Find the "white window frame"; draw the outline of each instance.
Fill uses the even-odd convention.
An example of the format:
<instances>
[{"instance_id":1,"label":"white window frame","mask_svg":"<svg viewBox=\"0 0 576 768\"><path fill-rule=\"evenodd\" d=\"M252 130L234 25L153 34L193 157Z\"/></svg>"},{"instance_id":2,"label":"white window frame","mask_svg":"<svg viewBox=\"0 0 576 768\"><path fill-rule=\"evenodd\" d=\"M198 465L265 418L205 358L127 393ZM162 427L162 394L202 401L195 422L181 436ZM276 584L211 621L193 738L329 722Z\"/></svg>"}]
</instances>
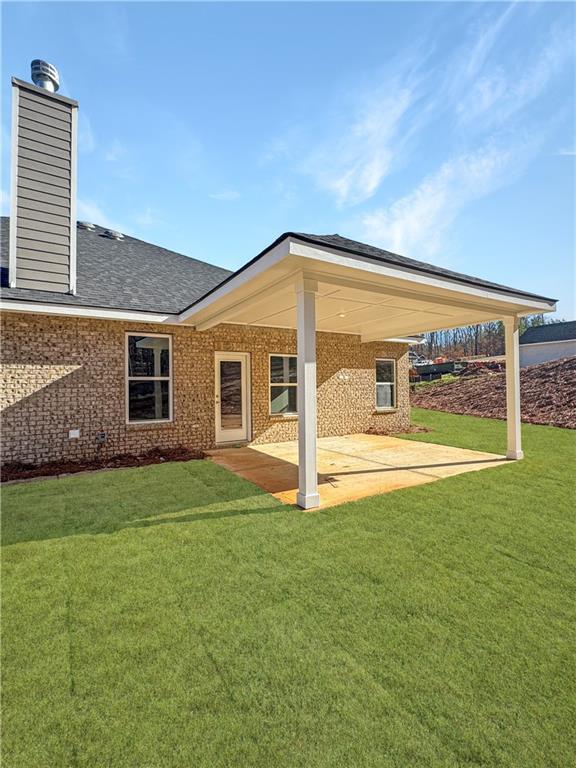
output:
<instances>
[{"instance_id":1,"label":"white window frame","mask_svg":"<svg viewBox=\"0 0 576 768\"><path fill-rule=\"evenodd\" d=\"M168 334L150 333L146 331L130 331L125 333L125 414L126 424L130 426L137 425L151 425L164 424L173 422L173 354L172 335ZM152 376L130 376L129 371L129 340L130 336L161 338L167 338L169 343L168 347L169 353L169 375L156 377ZM169 418L165 419L134 420L130 420L129 415L129 386L132 381L142 382L147 381L168 381L169 403Z\"/></svg>"},{"instance_id":2,"label":"white window frame","mask_svg":"<svg viewBox=\"0 0 576 768\"><path fill-rule=\"evenodd\" d=\"M397 379L397 361L392 358L376 358L374 366L375 380L375 394L374 392L376 410L380 412L389 412L397 409L397 388L398 384ZM376 370L378 362L391 362L393 365L393 382L391 382L393 389L392 406L378 406L378 402L377 395L378 387L384 384L390 384L390 382L378 382L377 377Z\"/></svg>"},{"instance_id":3,"label":"white window frame","mask_svg":"<svg viewBox=\"0 0 576 768\"><path fill-rule=\"evenodd\" d=\"M293 358L297 360L297 355L290 353L269 353L268 368L268 381L269 385L268 390L268 394L269 416L276 418L293 418L298 415L297 410L283 413L274 413L272 410L272 401L271 390L272 386L292 386L297 388L299 382L271 382L271 358L274 357Z\"/></svg>"}]
</instances>

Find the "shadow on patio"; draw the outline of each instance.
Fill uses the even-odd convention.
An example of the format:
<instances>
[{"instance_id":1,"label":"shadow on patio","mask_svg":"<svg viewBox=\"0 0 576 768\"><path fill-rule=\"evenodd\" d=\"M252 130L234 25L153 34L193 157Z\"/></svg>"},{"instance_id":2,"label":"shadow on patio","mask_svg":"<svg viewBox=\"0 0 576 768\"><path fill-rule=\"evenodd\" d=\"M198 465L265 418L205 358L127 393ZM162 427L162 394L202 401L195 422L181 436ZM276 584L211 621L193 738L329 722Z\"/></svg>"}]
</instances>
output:
<instances>
[{"instance_id":1,"label":"shadow on patio","mask_svg":"<svg viewBox=\"0 0 576 768\"><path fill-rule=\"evenodd\" d=\"M319 438L317 456L319 489L322 508L372 495L427 483L450 476L500 465L507 462L505 457L494 454L385 436L358 434L339 437ZM257 485L284 503L295 504L298 482L298 444L294 441L237 448L223 448L208 452L213 461Z\"/></svg>"}]
</instances>

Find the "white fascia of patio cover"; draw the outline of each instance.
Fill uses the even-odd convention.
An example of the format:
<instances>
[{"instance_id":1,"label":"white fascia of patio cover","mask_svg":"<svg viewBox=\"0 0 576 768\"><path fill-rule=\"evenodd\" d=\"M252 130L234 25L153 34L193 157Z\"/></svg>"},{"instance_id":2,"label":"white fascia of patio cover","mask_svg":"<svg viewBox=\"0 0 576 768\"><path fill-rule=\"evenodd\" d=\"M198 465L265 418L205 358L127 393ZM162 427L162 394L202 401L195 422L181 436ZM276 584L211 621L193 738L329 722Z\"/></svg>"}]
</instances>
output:
<instances>
[{"instance_id":1,"label":"white fascia of patio cover","mask_svg":"<svg viewBox=\"0 0 576 768\"><path fill-rule=\"evenodd\" d=\"M289 328L296 328L296 299L294 287L302 275L318 283L317 330L361 335L363 341L402 339L420 333L510 317L554 311L556 306L553 300L525 295L512 289L493 288L470 284L413 268L384 263L368 257L348 254L332 247L311 245L293 236L286 236L179 315L179 322L205 330L222 323Z\"/></svg>"}]
</instances>

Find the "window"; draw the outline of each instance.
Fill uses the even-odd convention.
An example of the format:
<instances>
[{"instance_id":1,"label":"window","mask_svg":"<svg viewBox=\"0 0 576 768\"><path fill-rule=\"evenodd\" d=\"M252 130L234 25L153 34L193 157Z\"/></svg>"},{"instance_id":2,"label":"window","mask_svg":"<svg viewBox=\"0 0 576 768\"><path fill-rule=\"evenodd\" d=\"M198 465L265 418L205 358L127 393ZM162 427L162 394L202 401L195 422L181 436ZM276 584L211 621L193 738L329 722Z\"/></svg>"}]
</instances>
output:
<instances>
[{"instance_id":1,"label":"window","mask_svg":"<svg viewBox=\"0 0 576 768\"><path fill-rule=\"evenodd\" d=\"M376 408L382 410L395 408L396 404L396 374L395 361L380 359L376 361Z\"/></svg>"},{"instance_id":2,"label":"window","mask_svg":"<svg viewBox=\"0 0 576 768\"><path fill-rule=\"evenodd\" d=\"M297 414L297 358L293 355L270 355L270 412L273 415L292 414Z\"/></svg>"},{"instance_id":3,"label":"window","mask_svg":"<svg viewBox=\"0 0 576 768\"><path fill-rule=\"evenodd\" d=\"M127 421L133 423L168 421L172 419L171 336L153 334L145 335L127 334L126 371Z\"/></svg>"}]
</instances>

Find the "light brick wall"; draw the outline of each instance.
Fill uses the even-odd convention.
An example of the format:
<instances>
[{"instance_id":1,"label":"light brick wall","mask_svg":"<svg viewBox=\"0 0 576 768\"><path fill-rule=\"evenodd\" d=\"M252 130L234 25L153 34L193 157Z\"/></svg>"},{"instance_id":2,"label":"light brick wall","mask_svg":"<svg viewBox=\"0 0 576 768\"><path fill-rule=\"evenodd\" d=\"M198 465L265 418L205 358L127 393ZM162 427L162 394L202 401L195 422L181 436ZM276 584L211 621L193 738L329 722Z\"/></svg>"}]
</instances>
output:
<instances>
[{"instance_id":1,"label":"light brick wall","mask_svg":"<svg viewBox=\"0 0 576 768\"><path fill-rule=\"evenodd\" d=\"M249 352L251 357L251 387L252 433L254 442L275 442L297 438L297 419L269 416L269 353L296 353L295 331L227 325L202 333L183 327L9 313L2 313L2 461L38 463L61 459L80 459L124 453L141 453L154 447L167 448L182 445L195 449L209 449L215 445L214 352ZM392 431L400 431L409 425L408 361L406 344L380 343L361 344L358 336L321 333L317 336L318 434L322 436L361 432L374 427ZM125 332L169 333L172 337L173 353L174 422L161 425L127 425L125 421ZM397 410L390 413L376 413L374 361L376 357L396 358L398 375ZM102 431L109 433L105 445L97 446L96 435ZM69 429L80 429L81 439L68 439Z\"/></svg>"}]
</instances>

